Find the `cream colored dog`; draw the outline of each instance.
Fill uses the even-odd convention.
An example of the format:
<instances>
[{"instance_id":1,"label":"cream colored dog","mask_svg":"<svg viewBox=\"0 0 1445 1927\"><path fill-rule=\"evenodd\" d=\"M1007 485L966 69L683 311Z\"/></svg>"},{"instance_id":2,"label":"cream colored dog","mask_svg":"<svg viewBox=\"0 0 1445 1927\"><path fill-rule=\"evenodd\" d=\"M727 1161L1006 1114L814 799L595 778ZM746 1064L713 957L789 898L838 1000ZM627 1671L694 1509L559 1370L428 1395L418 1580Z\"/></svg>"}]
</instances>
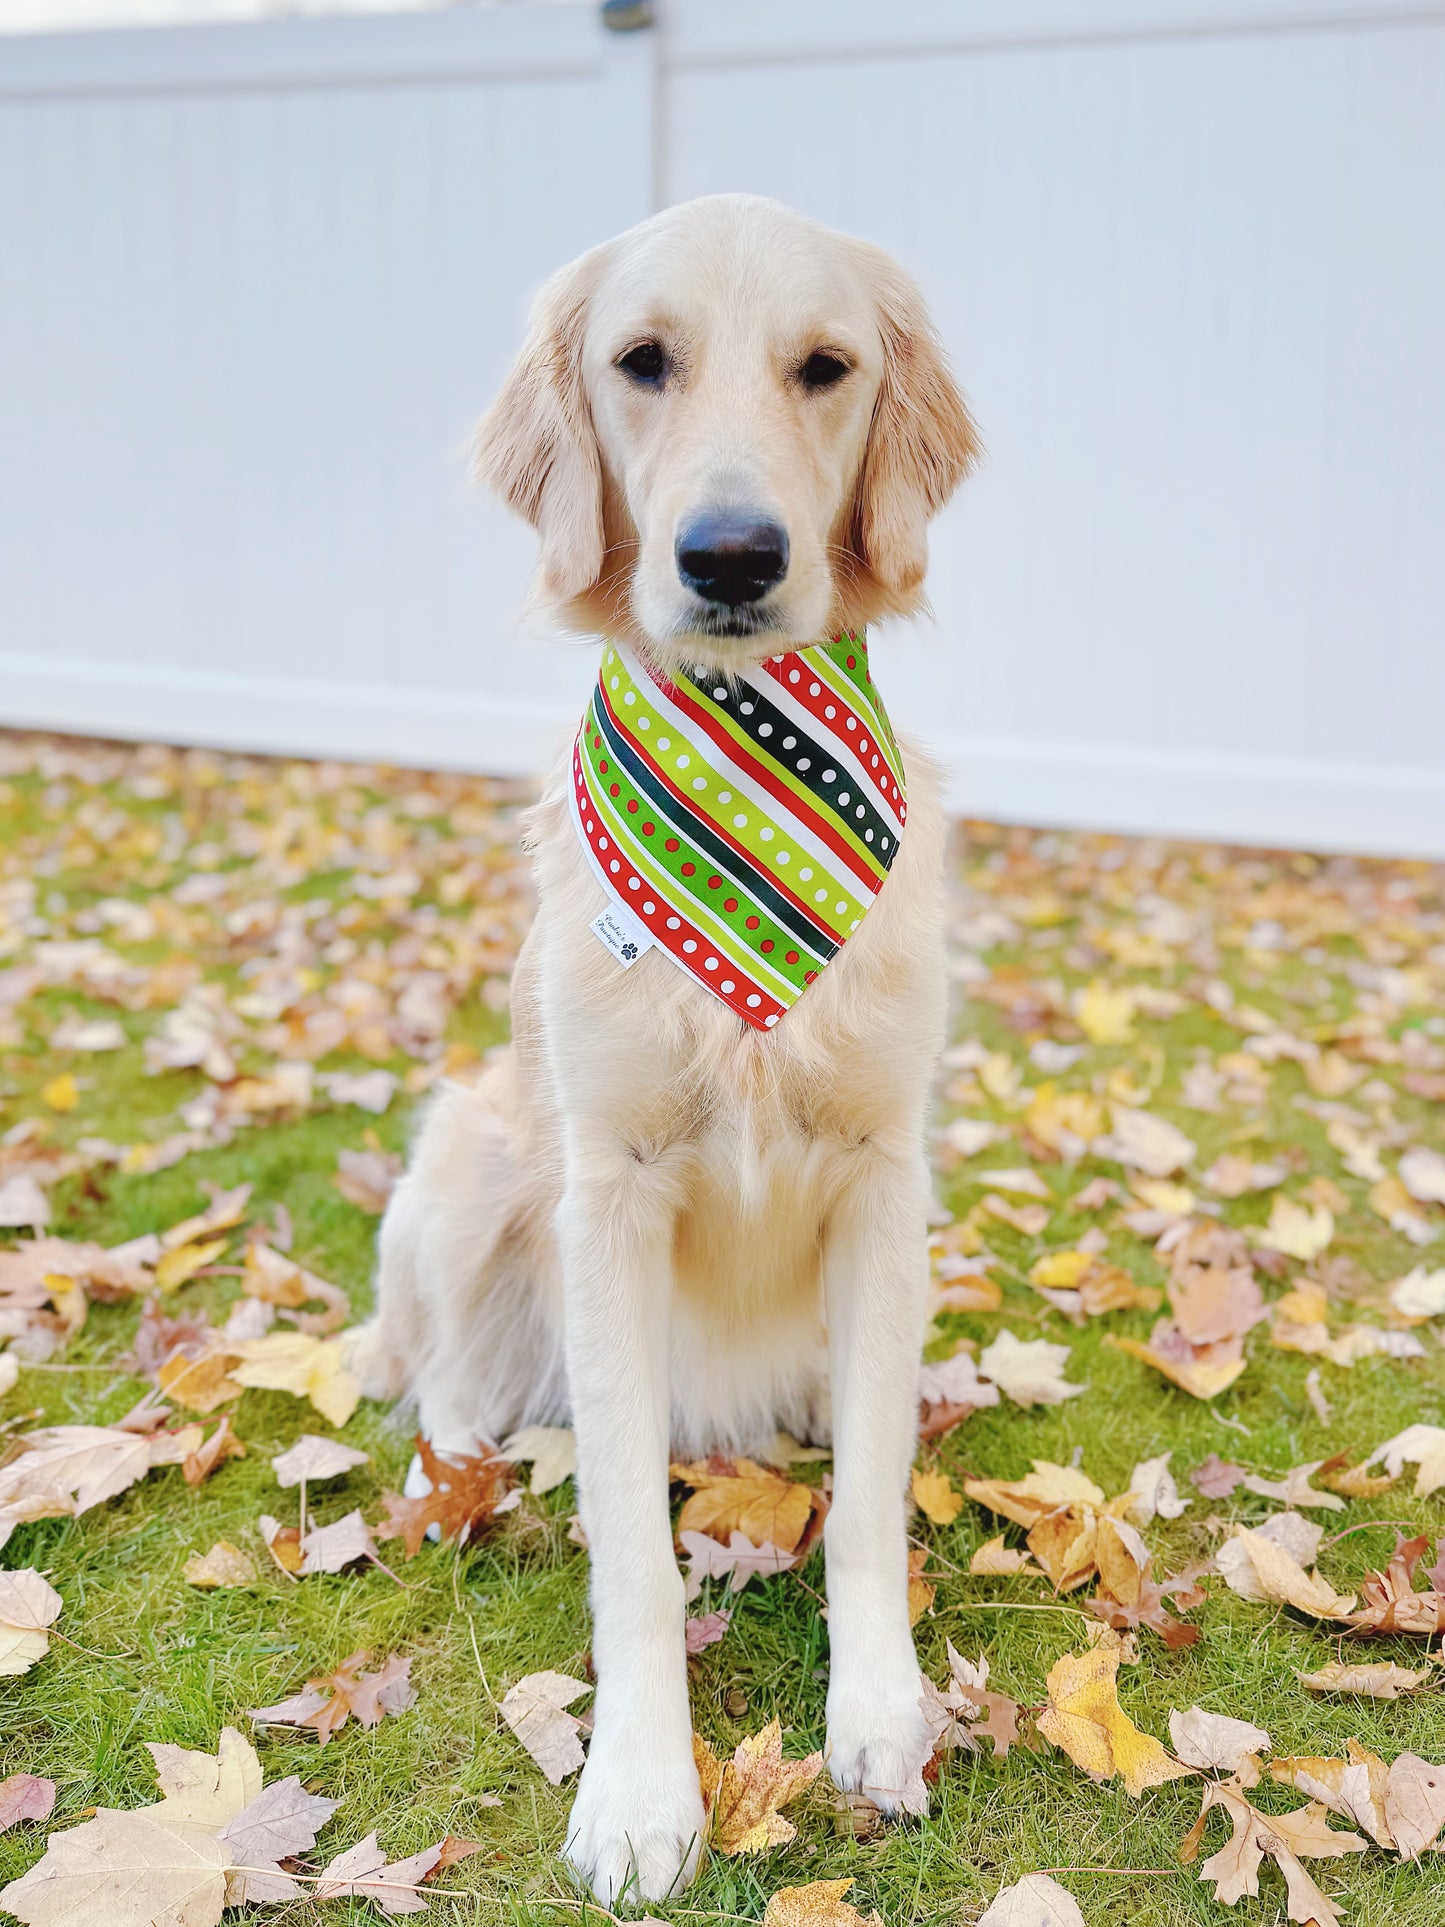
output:
<instances>
[{"instance_id":1,"label":"cream colored dog","mask_svg":"<svg viewBox=\"0 0 1445 1927\"><path fill-rule=\"evenodd\" d=\"M512 983L513 1044L475 1087L440 1092L382 1224L378 1309L365 1349L372 1389L416 1400L422 1430L439 1448L468 1452L531 1421L573 1425L592 1578L595 1727L566 1838L565 1855L603 1901L666 1896L694 1870L704 1819L691 1745L680 1577L668 1521L669 1449L766 1451L777 1430L834 1441L835 1486L825 1534L831 1661L826 1753L835 1780L890 1809L922 1810L927 1739L907 1607L905 1490L913 1449L926 1272L926 1104L944 1022L940 895L943 825L935 773L918 749L905 747L910 813L898 860L861 928L774 1032L753 1031L658 950L624 972L587 928L604 903L568 815L564 761L529 820L540 906ZM920 603L928 522L972 463L975 434L913 285L885 255L759 199L722 195L675 208L585 255L546 285L521 353L479 435L480 476L539 530L541 592L572 626L620 639L664 668L701 662L726 672Z\"/></svg>"}]
</instances>

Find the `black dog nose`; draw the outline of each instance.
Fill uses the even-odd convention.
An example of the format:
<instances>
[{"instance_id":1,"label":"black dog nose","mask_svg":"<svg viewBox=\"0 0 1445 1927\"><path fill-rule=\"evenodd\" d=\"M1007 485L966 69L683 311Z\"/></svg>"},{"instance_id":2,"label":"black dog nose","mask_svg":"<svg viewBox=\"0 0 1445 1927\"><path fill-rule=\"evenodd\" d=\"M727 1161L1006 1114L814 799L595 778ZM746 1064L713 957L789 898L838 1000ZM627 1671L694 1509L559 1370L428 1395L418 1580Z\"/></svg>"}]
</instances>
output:
<instances>
[{"instance_id":1,"label":"black dog nose","mask_svg":"<svg viewBox=\"0 0 1445 1927\"><path fill-rule=\"evenodd\" d=\"M786 532L778 523L743 513L713 512L697 516L678 535L675 552L679 575L687 587L706 600L730 607L759 600L785 576L790 551Z\"/></svg>"}]
</instances>

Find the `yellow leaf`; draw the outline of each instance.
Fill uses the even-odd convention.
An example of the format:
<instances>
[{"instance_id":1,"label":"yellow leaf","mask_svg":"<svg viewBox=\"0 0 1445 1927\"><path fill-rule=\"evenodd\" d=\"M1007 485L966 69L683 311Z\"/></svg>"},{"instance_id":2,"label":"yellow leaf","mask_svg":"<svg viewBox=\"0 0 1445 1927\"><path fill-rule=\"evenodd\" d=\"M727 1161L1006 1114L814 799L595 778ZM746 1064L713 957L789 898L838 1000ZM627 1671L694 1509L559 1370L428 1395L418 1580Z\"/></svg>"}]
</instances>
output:
<instances>
[{"instance_id":1,"label":"yellow leaf","mask_svg":"<svg viewBox=\"0 0 1445 1927\"><path fill-rule=\"evenodd\" d=\"M1073 1014L1091 1043L1098 1045L1112 1045L1131 1041L1134 1035L1133 1020L1137 1006L1133 992L1126 986L1111 986L1106 980L1095 978L1086 988L1076 992L1073 1001Z\"/></svg>"},{"instance_id":2,"label":"yellow leaf","mask_svg":"<svg viewBox=\"0 0 1445 1927\"><path fill-rule=\"evenodd\" d=\"M185 1284L224 1252L229 1240L223 1237L206 1243L186 1245L163 1252L156 1266L155 1275L156 1284L163 1291L173 1290Z\"/></svg>"},{"instance_id":3,"label":"yellow leaf","mask_svg":"<svg viewBox=\"0 0 1445 1927\"><path fill-rule=\"evenodd\" d=\"M233 1373L234 1382L240 1386L285 1391L305 1398L334 1425L340 1427L352 1416L361 1395L360 1379L345 1366L339 1341L299 1333L272 1332L258 1339L236 1344L233 1354L241 1361Z\"/></svg>"},{"instance_id":4,"label":"yellow leaf","mask_svg":"<svg viewBox=\"0 0 1445 1927\"><path fill-rule=\"evenodd\" d=\"M726 1856L760 1852L793 1839L796 1830L778 1811L815 1780L822 1767L822 1755L816 1752L801 1761L784 1761L780 1723L775 1719L758 1734L741 1740L731 1761L720 1764L701 1741L694 1741L704 1796L710 1807L710 1839L715 1849Z\"/></svg>"},{"instance_id":5,"label":"yellow leaf","mask_svg":"<svg viewBox=\"0 0 1445 1927\"><path fill-rule=\"evenodd\" d=\"M768 1900L761 1927L883 1927L877 1913L864 1917L843 1897L854 1884L850 1877L837 1880L812 1882L805 1886L782 1888Z\"/></svg>"},{"instance_id":6,"label":"yellow leaf","mask_svg":"<svg viewBox=\"0 0 1445 1927\"><path fill-rule=\"evenodd\" d=\"M247 1555L228 1541L217 1541L207 1554L191 1554L185 1564L183 1577L188 1584L203 1589L247 1587L254 1583L256 1576L255 1566Z\"/></svg>"},{"instance_id":7,"label":"yellow leaf","mask_svg":"<svg viewBox=\"0 0 1445 1927\"><path fill-rule=\"evenodd\" d=\"M1187 1358L1173 1358L1140 1341L1107 1332L1103 1342L1125 1351L1150 1365L1182 1389L1200 1399L1212 1399L1232 1385L1244 1371L1246 1362L1237 1341L1207 1348L1206 1355ZM1237 1355L1228 1355L1231 1350L1237 1350Z\"/></svg>"},{"instance_id":8,"label":"yellow leaf","mask_svg":"<svg viewBox=\"0 0 1445 1927\"><path fill-rule=\"evenodd\" d=\"M1306 1262L1318 1256L1330 1244L1335 1228L1334 1216L1327 1206L1320 1205L1312 1211L1278 1193L1273 1200L1270 1219L1267 1225L1253 1234L1254 1243Z\"/></svg>"},{"instance_id":9,"label":"yellow leaf","mask_svg":"<svg viewBox=\"0 0 1445 1927\"><path fill-rule=\"evenodd\" d=\"M237 1354L219 1346L192 1360L179 1352L161 1366L158 1374L160 1387L171 1398L195 1411L208 1413L232 1399L239 1397L243 1385L228 1374Z\"/></svg>"},{"instance_id":10,"label":"yellow leaf","mask_svg":"<svg viewBox=\"0 0 1445 1927\"><path fill-rule=\"evenodd\" d=\"M1097 1781L1120 1777L1128 1794L1136 1799L1149 1787L1191 1774L1193 1770L1172 1757L1161 1743L1136 1728L1119 1705L1117 1694L1119 1642L1102 1641L1083 1653L1061 1657L1048 1674L1048 1706L1037 1722L1040 1731Z\"/></svg>"},{"instance_id":11,"label":"yellow leaf","mask_svg":"<svg viewBox=\"0 0 1445 1927\"><path fill-rule=\"evenodd\" d=\"M953 1486L946 1473L915 1468L912 1473L912 1490L914 1498L920 1508L933 1523L946 1526L956 1519L963 1506L963 1498Z\"/></svg>"},{"instance_id":12,"label":"yellow leaf","mask_svg":"<svg viewBox=\"0 0 1445 1927\"><path fill-rule=\"evenodd\" d=\"M1078 1468L1061 1466L1048 1461L1034 1460L1034 1471L1022 1480L1006 1481L965 1479L964 1490L967 1496L1000 1515L1029 1528L1047 1512L1078 1503L1102 1508L1105 1502L1105 1493Z\"/></svg>"},{"instance_id":13,"label":"yellow leaf","mask_svg":"<svg viewBox=\"0 0 1445 1927\"><path fill-rule=\"evenodd\" d=\"M730 1470L720 1471L709 1461L673 1466L672 1476L694 1487L680 1514L678 1531L697 1530L727 1543L732 1530L740 1531L757 1545L769 1542L785 1552L795 1551L811 1516L814 1502L811 1488L791 1481L749 1459L737 1459Z\"/></svg>"},{"instance_id":14,"label":"yellow leaf","mask_svg":"<svg viewBox=\"0 0 1445 1927\"><path fill-rule=\"evenodd\" d=\"M1052 1288L1071 1289L1076 1287L1095 1262L1093 1254L1075 1249L1065 1249L1046 1254L1034 1263L1029 1273L1030 1281L1037 1285Z\"/></svg>"},{"instance_id":15,"label":"yellow leaf","mask_svg":"<svg viewBox=\"0 0 1445 1927\"><path fill-rule=\"evenodd\" d=\"M51 1080L42 1087L41 1096L48 1107L59 1113L71 1113L78 1107L80 1094L76 1078L71 1072L65 1072Z\"/></svg>"},{"instance_id":16,"label":"yellow leaf","mask_svg":"<svg viewBox=\"0 0 1445 1927\"><path fill-rule=\"evenodd\" d=\"M999 1534L976 1549L970 1560L969 1573L976 1576L1004 1576L1035 1571L1036 1565L1030 1554L1007 1546L1003 1536Z\"/></svg>"}]
</instances>

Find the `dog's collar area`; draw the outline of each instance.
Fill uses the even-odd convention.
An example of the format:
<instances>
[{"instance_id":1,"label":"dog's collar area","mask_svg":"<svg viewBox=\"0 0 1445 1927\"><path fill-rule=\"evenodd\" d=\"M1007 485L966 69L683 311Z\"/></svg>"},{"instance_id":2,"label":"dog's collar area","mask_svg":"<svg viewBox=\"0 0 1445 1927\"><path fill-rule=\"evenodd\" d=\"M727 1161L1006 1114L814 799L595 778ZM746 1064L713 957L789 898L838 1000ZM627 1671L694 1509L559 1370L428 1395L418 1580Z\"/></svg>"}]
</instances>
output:
<instances>
[{"instance_id":1,"label":"dog's collar area","mask_svg":"<svg viewBox=\"0 0 1445 1927\"><path fill-rule=\"evenodd\" d=\"M842 635L722 678L702 667L668 676L616 644L608 645L574 745L570 791L573 818L585 852L603 888L663 953L756 1030L772 1029L862 924L896 856L907 815L903 765L884 705L869 672L866 636Z\"/></svg>"}]
</instances>

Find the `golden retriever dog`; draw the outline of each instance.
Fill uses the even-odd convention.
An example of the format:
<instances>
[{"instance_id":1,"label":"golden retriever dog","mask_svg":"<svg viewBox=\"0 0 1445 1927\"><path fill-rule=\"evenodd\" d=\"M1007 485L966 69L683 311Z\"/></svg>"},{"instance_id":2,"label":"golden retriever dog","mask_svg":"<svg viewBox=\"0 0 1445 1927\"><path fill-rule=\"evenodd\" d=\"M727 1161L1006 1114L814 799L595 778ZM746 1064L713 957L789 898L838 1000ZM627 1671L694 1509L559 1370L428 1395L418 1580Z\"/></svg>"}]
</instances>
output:
<instances>
[{"instance_id":1,"label":"golden retriever dog","mask_svg":"<svg viewBox=\"0 0 1445 1927\"><path fill-rule=\"evenodd\" d=\"M705 1826L688 1705L683 1590L669 1523L670 1453L767 1452L779 1429L834 1445L834 1484L825 1537L830 1653L826 1756L834 1779L891 1811L922 1811L928 1740L907 1605L907 1504L926 1287L927 1105L944 1022L941 892L944 827L937 776L920 749L904 745L909 814L895 865L857 932L774 1030L753 1029L659 950L623 970L588 928L606 902L570 817L566 758L528 820L539 907L512 981L512 1043L474 1087L440 1090L381 1226L377 1312L363 1343L363 1368L376 1395L409 1396L438 1450L468 1453L532 1421L576 1428L579 1501L590 1553L596 1722L565 1840L565 1857L604 1904L664 1897L692 1876ZM689 664L722 678L921 603L928 524L975 458L975 431L912 281L882 252L758 198L727 194L672 208L566 266L541 292L520 354L478 435L479 476L538 530L540 595L572 629L614 641L668 675Z\"/></svg>"}]
</instances>

